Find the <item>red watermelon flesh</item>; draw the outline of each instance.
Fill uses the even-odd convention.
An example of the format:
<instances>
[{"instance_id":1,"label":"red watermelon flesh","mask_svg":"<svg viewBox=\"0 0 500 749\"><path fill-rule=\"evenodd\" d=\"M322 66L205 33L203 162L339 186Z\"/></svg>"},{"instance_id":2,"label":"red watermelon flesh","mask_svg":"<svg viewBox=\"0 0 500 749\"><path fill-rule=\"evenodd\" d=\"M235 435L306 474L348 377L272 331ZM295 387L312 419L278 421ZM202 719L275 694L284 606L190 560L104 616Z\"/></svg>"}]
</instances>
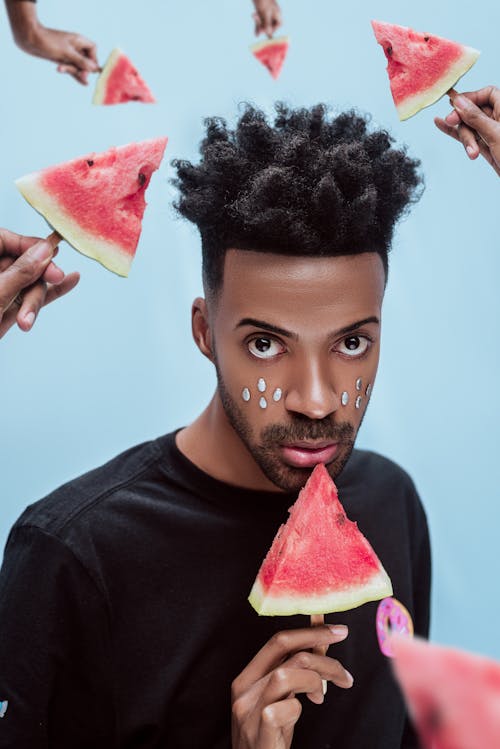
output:
<instances>
[{"instance_id":1,"label":"red watermelon flesh","mask_svg":"<svg viewBox=\"0 0 500 749\"><path fill-rule=\"evenodd\" d=\"M142 227L142 220L146 204L145 193L153 173L160 165L168 138L161 138L111 148L103 153L92 153L74 160L27 175L16 180L17 187L29 203L46 218L50 225L76 249L88 256L97 260L110 270L122 276L127 276L136 250Z\"/></svg>"},{"instance_id":2,"label":"red watermelon flesh","mask_svg":"<svg viewBox=\"0 0 500 749\"><path fill-rule=\"evenodd\" d=\"M394 635L391 643L396 657L392 662L395 674L403 691L412 718L421 738L423 749L495 749L500 746L500 664L482 656L429 643L418 638L410 639Z\"/></svg>"},{"instance_id":3,"label":"red watermelon flesh","mask_svg":"<svg viewBox=\"0 0 500 749\"><path fill-rule=\"evenodd\" d=\"M93 104L111 105L133 101L139 101L145 103L152 103L156 101L151 91L131 61L120 49L116 48L111 53L97 81L93 99Z\"/></svg>"},{"instance_id":4,"label":"red watermelon flesh","mask_svg":"<svg viewBox=\"0 0 500 749\"><path fill-rule=\"evenodd\" d=\"M255 57L267 68L274 79L277 79L282 69L289 45L289 37L284 36L274 39L270 39L254 44L250 48Z\"/></svg>"},{"instance_id":5,"label":"red watermelon flesh","mask_svg":"<svg viewBox=\"0 0 500 749\"><path fill-rule=\"evenodd\" d=\"M324 465L318 463L291 509L287 523L281 526L259 571L249 597L251 605L262 615L322 614L350 609L372 600L376 600L392 595L391 582L370 544L358 528L356 523L349 520L338 498L336 487Z\"/></svg>"},{"instance_id":6,"label":"red watermelon flesh","mask_svg":"<svg viewBox=\"0 0 500 749\"><path fill-rule=\"evenodd\" d=\"M475 62L480 54L477 50L432 34L417 32L409 28L379 21L371 21L377 42L383 47L388 62L387 67L392 95L401 121L407 119L422 109L432 104L444 95Z\"/></svg>"}]
</instances>

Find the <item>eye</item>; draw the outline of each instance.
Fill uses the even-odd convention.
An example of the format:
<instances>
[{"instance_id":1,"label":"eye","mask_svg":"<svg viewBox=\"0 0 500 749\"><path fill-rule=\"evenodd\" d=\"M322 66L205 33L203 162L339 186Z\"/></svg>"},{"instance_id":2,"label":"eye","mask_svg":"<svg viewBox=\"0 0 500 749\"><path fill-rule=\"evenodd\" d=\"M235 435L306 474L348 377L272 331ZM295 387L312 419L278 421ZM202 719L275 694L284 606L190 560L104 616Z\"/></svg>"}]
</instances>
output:
<instances>
[{"instance_id":1,"label":"eye","mask_svg":"<svg viewBox=\"0 0 500 749\"><path fill-rule=\"evenodd\" d=\"M283 345L277 341L268 337L261 336L251 339L248 343L248 348L251 354L259 358L271 358L279 354L283 353L284 349Z\"/></svg>"},{"instance_id":2,"label":"eye","mask_svg":"<svg viewBox=\"0 0 500 749\"><path fill-rule=\"evenodd\" d=\"M343 355L354 358L362 356L368 349L371 343L371 342L366 336L354 335L344 338L337 346L337 350Z\"/></svg>"}]
</instances>

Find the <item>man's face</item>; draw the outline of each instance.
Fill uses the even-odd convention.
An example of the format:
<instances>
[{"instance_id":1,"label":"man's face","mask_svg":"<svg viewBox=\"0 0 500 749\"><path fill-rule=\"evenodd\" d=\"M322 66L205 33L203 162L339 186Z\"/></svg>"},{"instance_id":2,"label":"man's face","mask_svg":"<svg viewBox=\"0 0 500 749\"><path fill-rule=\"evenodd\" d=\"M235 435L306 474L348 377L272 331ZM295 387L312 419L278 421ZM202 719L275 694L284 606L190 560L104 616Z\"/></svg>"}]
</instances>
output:
<instances>
[{"instance_id":1,"label":"man's face","mask_svg":"<svg viewBox=\"0 0 500 749\"><path fill-rule=\"evenodd\" d=\"M298 491L304 484L315 464L323 462L333 477L338 475L349 457L373 387L379 358L380 321L385 279L382 261L376 253L328 258L293 257L229 249L226 255L222 290L210 311L210 323L218 382L218 393L229 423L266 477L284 491Z\"/></svg>"}]
</instances>

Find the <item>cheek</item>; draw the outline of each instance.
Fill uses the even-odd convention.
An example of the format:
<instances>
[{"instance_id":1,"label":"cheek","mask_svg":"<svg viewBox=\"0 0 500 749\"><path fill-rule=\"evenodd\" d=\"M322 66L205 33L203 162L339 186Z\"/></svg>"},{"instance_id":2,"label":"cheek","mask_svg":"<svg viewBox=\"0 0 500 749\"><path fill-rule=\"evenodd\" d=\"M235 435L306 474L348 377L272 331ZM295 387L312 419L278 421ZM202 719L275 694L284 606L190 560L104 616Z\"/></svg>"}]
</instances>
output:
<instances>
[{"instance_id":1,"label":"cheek","mask_svg":"<svg viewBox=\"0 0 500 749\"><path fill-rule=\"evenodd\" d=\"M337 388L340 401L340 410L350 414L356 420L360 420L368 404L372 392L377 370L378 356L377 361L361 362L358 366L351 364L338 380L338 384Z\"/></svg>"},{"instance_id":2,"label":"cheek","mask_svg":"<svg viewBox=\"0 0 500 749\"><path fill-rule=\"evenodd\" d=\"M280 405L283 399L283 388L275 383L272 378L262 376L256 379L252 375L248 380L248 384L244 384L239 394L241 401L245 404L263 414L269 413L276 409L275 407Z\"/></svg>"}]
</instances>

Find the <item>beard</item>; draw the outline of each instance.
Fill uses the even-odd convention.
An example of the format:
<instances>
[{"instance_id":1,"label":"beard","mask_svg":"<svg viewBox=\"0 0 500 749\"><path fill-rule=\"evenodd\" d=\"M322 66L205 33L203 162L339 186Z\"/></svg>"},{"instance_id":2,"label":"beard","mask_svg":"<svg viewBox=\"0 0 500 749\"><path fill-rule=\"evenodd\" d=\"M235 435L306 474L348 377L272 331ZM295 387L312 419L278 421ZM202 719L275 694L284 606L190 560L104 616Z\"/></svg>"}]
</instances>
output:
<instances>
[{"instance_id":1,"label":"beard","mask_svg":"<svg viewBox=\"0 0 500 749\"><path fill-rule=\"evenodd\" d=\"M216 368L219 396L228 421L265 476L280 489L289 492L298 492L304 485L313 469L292 467L284 463L280 455L279 448L281 444L292 444L303 441L325 441L339 443L339 449L334 459L326 467L332 478L336 478L342 471L350 456L353 448L356 434L354 426L348 422L334 422L331 416L320 419L313 419L297 414L291 414L287 424L271 424L265 427L256 439L249 421L238 404L229 393L219 369L216 363Z\"/></svg>"}]
</instances>

